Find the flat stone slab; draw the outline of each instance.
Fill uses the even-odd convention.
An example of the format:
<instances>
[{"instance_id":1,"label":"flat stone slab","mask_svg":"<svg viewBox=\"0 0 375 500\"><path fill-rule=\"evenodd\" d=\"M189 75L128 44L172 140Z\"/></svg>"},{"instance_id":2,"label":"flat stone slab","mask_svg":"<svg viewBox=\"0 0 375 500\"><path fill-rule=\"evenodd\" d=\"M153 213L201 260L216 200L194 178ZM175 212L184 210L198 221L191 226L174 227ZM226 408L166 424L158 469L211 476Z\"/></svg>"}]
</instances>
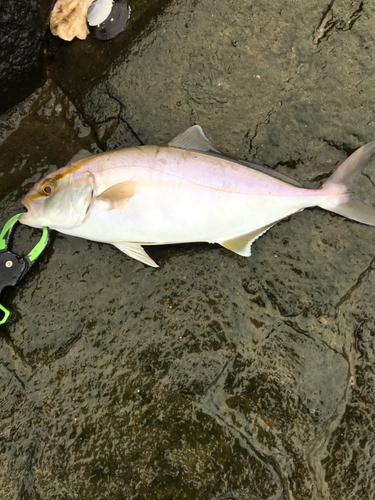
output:
<instances>
[{"instance_id":1,"label":"flat stone slab","mask_svg":"<svg viewBox=\"0 0 375 500\"><path fill-rule=\"evenodd\" d=\"M129 258L111 246L56 234L49 249L19 290L8 293L6 303L14 315L1 329L0 372L0 488L5 498L50 499L266 499L370 499L375 490L373 465L375 287L374 229L317 209L308 209L279 223L254 243L251 258L243 258L215 245L195 244L152 247L149 254L161 267L155 270ZM336 2L330 7L322 1L286 3L280 0L270 3L203 0L192 3L167 1L133 40L126 31L109 44L78 42L60 47L51 63L51 75L65 93L50 82L29 105L6 116L0 124L0 133L8 136L0 147L0 224L21 210L20 198L40 177L68 162L81 148L94 152L133 145L165 143L192 124L200 123L209 139L222 150L288 174L308 187L317 187L356 148L374 139L374 6L364 2ZM372 162L361 179L358 192L369 201L375 200L375 170ZM22 227L14 238L17 249L28 249L38 233Z\"/></svg>"}]
</instances>

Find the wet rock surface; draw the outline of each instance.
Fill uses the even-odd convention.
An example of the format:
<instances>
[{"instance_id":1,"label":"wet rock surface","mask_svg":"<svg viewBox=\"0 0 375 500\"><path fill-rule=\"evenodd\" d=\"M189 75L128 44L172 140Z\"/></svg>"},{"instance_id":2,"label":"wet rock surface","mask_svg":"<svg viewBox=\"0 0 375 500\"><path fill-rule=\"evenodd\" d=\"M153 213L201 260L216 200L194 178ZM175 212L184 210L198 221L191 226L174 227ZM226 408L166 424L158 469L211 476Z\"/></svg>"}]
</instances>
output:
<instances>
[{"instance_id":1,"label":"wet rock surface","mask_svg":"<svg viewBox=\"0 0 375 500\"><path fill-rule=\"evenodd\" d=\"M373 457L374 437L374 229L316 209L308 209L280 223L255 242L251 258L245 259L217 246L199 244L153 247L149 253L161 268L149 269L107 245L55 234L50 247L19 290L8 293L6 303L13 313L10 322L1 327L0 492L7 499L149 499L371 499L375 491ZM50 68L54 79L22 107L2 119L0 130L4 139L0 151L0 224L21 210L20 198L36 180L68 162L79 150L97 151L143 143L164 143L193 123L199 123L213 143L222 149L289 174L310 188L319 185L357 146L374 139L374 9L371 3L325 2L274 2L271 6L250 2L201 0L192 5L177 1L157 6L154 21L131 42L126 31L109 44L78 42L56 51ZM375 170L374 162L360 179L359 193L368 200L374 200ZM16 232L15 250L27 251L39 234L24 227ZM97 47L97 65L83 55Z\"/></svg>"},{"instance_id":2,"label":"wet rock surface","mask_svg":"<svg viewBox=\"0 0 375 500\"><path fill-rule=\"evenodd\" d=\"M43 63L43 49L45 36L47 29L51 0L33 0L26 2L15 2L7 0L3 0L0 4L1 8L0 25L1 38L0 51L0 114L4 112L30 95L45 79Z\"/></svg>"}]
</instances>

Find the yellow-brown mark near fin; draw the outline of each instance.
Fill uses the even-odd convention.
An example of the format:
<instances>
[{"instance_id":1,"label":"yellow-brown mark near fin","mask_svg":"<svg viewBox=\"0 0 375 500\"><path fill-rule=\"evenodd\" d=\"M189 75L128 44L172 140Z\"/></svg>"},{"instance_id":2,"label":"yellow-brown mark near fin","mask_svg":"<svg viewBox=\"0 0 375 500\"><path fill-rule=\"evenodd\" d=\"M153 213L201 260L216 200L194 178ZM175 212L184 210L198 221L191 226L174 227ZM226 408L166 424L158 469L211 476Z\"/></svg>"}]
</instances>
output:
<instances>
[{"instance_id":1,"label":"yellow-brown mark near fin","mask_svg":"<svg viewBox=\"0 0 375 500\"><path fill-rule=\"evenodd\" d=\"M126 204L133 195L135 190L136 185L136 181L127 181L122 183L117 184L109 188L102 193L97 197L97 200L107 202L110 204L110 210L116 209Z\"/></svg>"},{"instance_id":2,"label":"yellow-brown mark near fin","mask_svg":"<svg viewBox=\"0 0 375 500\"><path fill-rule=\"evenodd\" d=\"M63 172L58 173L52 177L50 178L55 180L59 180L63 178L67 175L79 169L80 168L89 161L90 161L92 157L90 156L88 157L83 159L77 162L73 163L70 167L66 168Z\"/></svg>"}]
</instances>

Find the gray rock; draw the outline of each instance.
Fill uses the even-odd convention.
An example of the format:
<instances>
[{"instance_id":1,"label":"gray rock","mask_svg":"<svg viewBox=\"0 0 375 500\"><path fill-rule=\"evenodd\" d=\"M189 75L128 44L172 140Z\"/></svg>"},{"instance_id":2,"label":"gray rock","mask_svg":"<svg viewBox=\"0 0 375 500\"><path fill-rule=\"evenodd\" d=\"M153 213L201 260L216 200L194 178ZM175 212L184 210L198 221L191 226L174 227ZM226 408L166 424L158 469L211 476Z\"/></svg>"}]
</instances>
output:
<instances>
[{"instance_id":1,"label":"gray rock","mask_svg":"<svg viewBox=\"0 0 375 500\"><path fill-rule=\"evenodd\" d=\"M0 5L0 30L1 34L0 55L0 114L4 112L30 95L45 79L43 63L43 55L44 41L47 29L51 4L51 0L30 0L26 2L15 2L11 0L1 0Z\"/></svg>"},{"instance_id":2,"label":"gray rock","mask_svg":"<svg viewBox=\"0 0 375 500\"><path fill-rule=\"evenodd\" d=\"M312 208L279 223L256 242L249 260L217 246L202 244L153 247L149 253L161 266L156 271L124 256L113 247L59 235L19 291L8 294L7 303L14 315L1 332L1 381L0 487L9 498L78 499L129 498L136 499L197 498L213 500L258 499L371 499L375 490L373 458L375 409L373 385L374 349L374 229ZM353 149L375 138L373 62L375 9L369 4L335 2L329 11L323 1L286 3L282 0L270 3L203 0L191 4L179 1L157 5L157 15L141 35L130 40L128 30L106 46L95 43L65 45L52 64L51 72L77 108L55 87L47 87L31 105L13 134L10 115L3 129L8 136L0 149L0 223L20 209L20 197L42 174L61 166L80 150L94 151L133 144L166 142L193 123L199 123L216 146L291 175L308 187L318 186ZM374 167L372 163L360 180L360 195L374 200ZM36 234L25 230L16 237L17 248L28 248ZM79 118L76 108L83 112L99 145Z\"/></svg>"}]
</instances>

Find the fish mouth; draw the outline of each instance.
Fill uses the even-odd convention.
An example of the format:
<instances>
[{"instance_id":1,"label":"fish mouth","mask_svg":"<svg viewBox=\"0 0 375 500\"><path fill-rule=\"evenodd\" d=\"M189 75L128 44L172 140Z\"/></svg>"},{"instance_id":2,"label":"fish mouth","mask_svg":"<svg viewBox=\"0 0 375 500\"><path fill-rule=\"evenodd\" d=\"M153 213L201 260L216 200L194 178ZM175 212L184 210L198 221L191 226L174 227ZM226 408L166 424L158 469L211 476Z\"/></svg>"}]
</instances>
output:
<instances>
[{"instance_id":1,"label":"fish mouth","mask_svg":"<svg viewBox=\"0 0 375 500\"><path fill-rule=\"evenodd\" d=\"M25 196L21 201L21 202L32 216L38 216L41 209L40 203L39 203L28 196Z\"/></svg>"},{"instance_id":2,"label":"fish mouth","mask_svg":"<svg viewBox=\"0 0 375 500\"><path fill-rule=\"evenodd\" d=\"M26 197L24 197L21 201L21 202L27 210L27 212L23 212L20 217L19 220L20 223L34 227L42 227L39 225L35 225L34 221L35 219L38 215L40 211L40 206L38 211L37 209L37 205L31 201L31 200Z\"/></svg>"},{"instance_id":3,"label":"fish mouth","mask_svg":"<svg viewBox=\"0 0 375 500\"><path fill-rule=\"evenodd\" d=\"M36 211L34 210L33 209L32 204L30 200L26 197L25 197L20 201L27 210L21 217L27 214L28 216L33 215L37 215L31 213Z\"/></svg>"},{"instance_id":4,"label":"fish mouth","mask_svg":"<svg viewBox=\"0 0 375 500\"><path fill-rule=\"evenodd\" d=\"M30 206L29 202L25 196L21 201L21 202L25 207L28 211Z\"/></svg>"}]
</instances>

